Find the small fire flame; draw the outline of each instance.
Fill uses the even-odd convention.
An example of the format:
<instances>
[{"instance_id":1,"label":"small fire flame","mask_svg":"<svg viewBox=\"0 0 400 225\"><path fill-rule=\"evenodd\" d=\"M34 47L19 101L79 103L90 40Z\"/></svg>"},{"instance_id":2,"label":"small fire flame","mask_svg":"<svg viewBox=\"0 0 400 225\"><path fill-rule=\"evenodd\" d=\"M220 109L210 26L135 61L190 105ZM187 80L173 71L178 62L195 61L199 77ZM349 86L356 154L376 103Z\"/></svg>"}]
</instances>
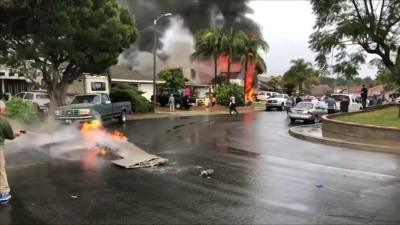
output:
<instances>
[{"instance_id":1,"label":"small fire flame","mask_svg":"<svg viewBox=\"0 0 400 225\"><path fill-rule=\"evenodd\" d=\"M85 142L88 147L89 151L84 155L82 162L85 169L90 169L94 168L95 163L98 157L104 157L108 155L107 147L101 147L103 146L107 146L107 143L118 140L119 141L127 141L127 137L121 132L117 131L111 132L111 133L105 130L100 121L96 120L88 121L82 124L80 129L81 135Z\"/></svg>"}]
</instances>

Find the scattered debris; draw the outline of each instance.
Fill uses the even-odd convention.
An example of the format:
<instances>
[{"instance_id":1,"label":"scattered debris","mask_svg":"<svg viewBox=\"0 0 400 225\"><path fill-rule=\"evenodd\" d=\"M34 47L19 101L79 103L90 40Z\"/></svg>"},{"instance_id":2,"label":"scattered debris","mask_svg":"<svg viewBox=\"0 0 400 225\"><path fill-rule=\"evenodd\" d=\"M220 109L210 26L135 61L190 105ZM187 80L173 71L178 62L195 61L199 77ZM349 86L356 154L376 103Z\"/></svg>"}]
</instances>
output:
<instances>
[{"instance_id":1,"label":"scattered debris","mask_svg":"<svg viewBox=\"0 0 400 225\"><path fill-rule=\"evenodd\" d=\"M132 168L151 167L163 164L169 161L168 160L148 153L132 143L127 141L113 141L110 147L114 153L121 158L111 161L116 165L126 168Z\"/></svg>"},{"instance_id":2,"label":"scattered debris","mask_svg":"<svg viewBox=\"0 0 400 225\"><path fill-rule=\"evenodd\" d=\"M314 185L316 186L314 187L321 188L323 187L323 185L318 183Z\"/></svg>"},{"instance_id":3,"label":"scattered debris","mask_svg":"<svg viewBox=\"0 0 400 225\"><path fill-rule=\"evenodd\" d=\"M207 170L203 170L200 172L200 176L205 177L207 177L209 180L214 172L214 170L212 169L205 169Z\"/></svg>"}]
</instances>

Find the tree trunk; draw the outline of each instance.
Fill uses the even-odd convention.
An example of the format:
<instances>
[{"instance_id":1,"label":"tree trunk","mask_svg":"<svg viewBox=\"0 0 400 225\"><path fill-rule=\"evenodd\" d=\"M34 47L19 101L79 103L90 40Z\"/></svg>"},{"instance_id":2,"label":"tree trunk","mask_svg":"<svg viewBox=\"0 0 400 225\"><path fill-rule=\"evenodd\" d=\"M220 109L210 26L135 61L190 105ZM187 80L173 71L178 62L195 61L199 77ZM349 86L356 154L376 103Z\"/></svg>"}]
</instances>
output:
<instances>
[{"instance_id":1,"label":"tree trunk","mask_svg":"<svg viewBox=\"0 0 400 225\"><path fill-rule=\"evenodd\" d=\"M216 87L217 75L217 71L218 67L217 69L218 63L218 57L216 54L214 57L214 67L215 71L213 72L215 72L214 77L214 83L213 81L214 85L214 94L216 91Z\"/></svg>"},{"instance_id":2,"label":"tree trunk","mask_svg":"<svg viewBox=\"0 0 400 225\"><path fill-rule=\"evenodd\" d=\"M47 88L48 93L50 98L50 106L53 110L57 107L62 106L66 104L65 100L66 94L69 84L67 83L57 83L55 89ZM53 84L46 84L47 86L48 87Z\"/></svg>"},{"instance_id":3,"label":"tree trunk","mask_svg":"<svg viewBox=\"0 0 400 225\"><path fill-rule=\"evenodd\" d=\"M229 56L228 55L228 59L227 72L227 77L228 85L230 82L230 78L231 64L231 60Z\"/></svg>"},{"instance_id":4,"label":"tree trunk","mask_svg":"<svg viewBox=\"0 0 400 225\"><path fill-rule=\"evenodd\" d=\"M299 95L302 95L303 89L303 82L300 82L298 87L299 91Z\"/></svg>"}]
</instances>

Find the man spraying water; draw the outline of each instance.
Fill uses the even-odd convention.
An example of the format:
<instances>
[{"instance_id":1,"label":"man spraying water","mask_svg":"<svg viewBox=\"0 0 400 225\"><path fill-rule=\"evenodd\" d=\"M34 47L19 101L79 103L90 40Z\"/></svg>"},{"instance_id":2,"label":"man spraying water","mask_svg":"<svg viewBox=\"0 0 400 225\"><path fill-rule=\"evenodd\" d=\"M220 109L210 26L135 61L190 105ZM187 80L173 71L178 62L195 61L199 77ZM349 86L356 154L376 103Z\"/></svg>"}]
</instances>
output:
<instances>
[{"instance_id":1,"label":"man spraying water","mask_svg":"<svg viewBox=\"0 0 400 225\"><path fill-rule=\"evenodd\" d=\"M10 188L8 184L8 182L5 168L4 147L4 143L5 139L13 139L16 137L20 136L25 131L18 131L14 133L9 123L4 117L3 114L4 116L6 110L6 106L4 102L0 100L0 203L6 203L11 199Z\"/></svg>"}]
</instances>

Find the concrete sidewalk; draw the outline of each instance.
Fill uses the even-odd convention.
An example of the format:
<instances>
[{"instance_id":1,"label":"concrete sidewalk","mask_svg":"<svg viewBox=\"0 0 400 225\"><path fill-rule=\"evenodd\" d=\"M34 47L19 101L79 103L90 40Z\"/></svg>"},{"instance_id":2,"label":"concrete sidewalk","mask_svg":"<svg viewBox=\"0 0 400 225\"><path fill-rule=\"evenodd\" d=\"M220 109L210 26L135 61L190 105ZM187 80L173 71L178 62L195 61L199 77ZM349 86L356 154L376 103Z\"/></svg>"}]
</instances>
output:
<instances>
[{"instance_id":1,"label":"concrete sidewalk","mask_svg":"<svg viewBox=\"0 0 400 225\"><path fill-rule=\"evenodd\" d=\"M317 143L323 144L340 147L361 150L379 152L384 152L389 153L400 154L400 147L396 146L390 146L376 145L356 142L352 142L340 139L336 139L324 137L322 134L321 124L306 125L291 127L289 130L289 134L294 137L305 140Z\"/></svg>"},{"instance_id":2,"label":"concrete sidewalk","mask_svg":"<svg viewBox=\"0 0 400 225\"><path fill-rule=\"evenodd\" d=\"M155 112L153 113L135 114L131 114L127 116L128 120L132 120L153 119L157 118L178 117L196 116L209 115L214 115L229 114L229 108L222 106L217 106L208 108L204 107L194 107L189 110L177 110L174 112L169 112L167 107L157 107ZM238 113L246 113L260 111L264 111L266 106L257 106L255 107L237 107Z\"/></svg>"}]
</instances>

